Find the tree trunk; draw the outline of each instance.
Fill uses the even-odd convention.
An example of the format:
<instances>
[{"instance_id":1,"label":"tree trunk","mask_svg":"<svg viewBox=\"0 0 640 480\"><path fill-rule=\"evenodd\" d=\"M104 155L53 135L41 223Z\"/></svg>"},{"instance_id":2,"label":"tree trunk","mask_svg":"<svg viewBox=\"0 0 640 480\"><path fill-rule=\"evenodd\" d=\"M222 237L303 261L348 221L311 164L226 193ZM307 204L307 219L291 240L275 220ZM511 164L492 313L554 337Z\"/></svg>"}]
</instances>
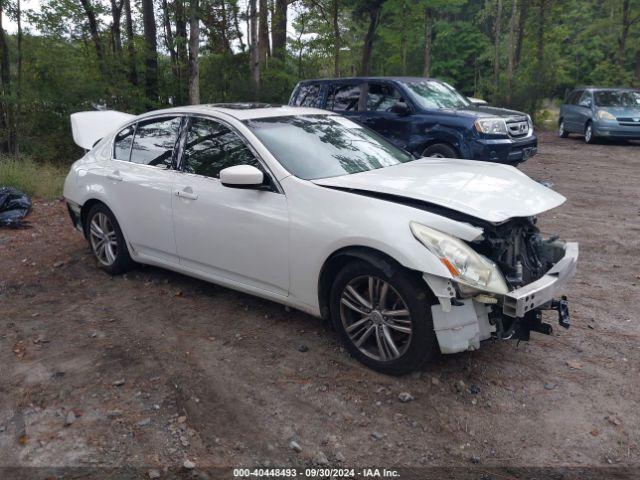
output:
<instances>
[{"instance_id":1,"label":"tree trunk","mask_svg":"<svg viewBox=\"0 0 640 480\"><path fill-rule=\"evenodd\" d=\"M133 24L132 20L130 0L124 0L125 20L127 35L127 45L129 68L129 79L130 83L137 86L138 82L136 60Z\"/></svg>"},{"instance_id":2,"label":"tree trunk","mask_svg":"<svg viewBox=\"0 0 640 480\"><path fill-rule=\"evenodd\" d=\"M495 33L495 39L494 43L495 47L494 74L494 79L496 93L499 89L500 60L500 43L501 31L502 9L502 0L497 0L497 6L494 29Z\"/></svg>"},{"instance_id":3,"label":"tree trunk","mask_svg":"<svg viewBox=\"0 0 640 480\"><path fill-rule=\"evenodd\" d=\"M270 54L268 19L268 4L267 0L259 0L259 36L258 43L260 64L262 68L266 65L267 59Z\"/></svg>"},{"instance_id":4,"label":"tree trunk","mask_svg":"<svg viewBox=\"0 0 640 480\"><path fill-rule=\"evenodd\" d=\"M365 36L362 54L361 73L362 76L366 76L370 74L374 39L379 22L382 6L382 2L378 1L369 7L369 25Z\"/></svg>"},{"instance_id":5,"label":"tree trunk","mask_svg":"<svg viewBox=\"0 0 640 480\"><path fill-rule=\"evenodd\" d=\"M640 48L638 48L635 53L634 64L634 74L636 82L636 85L640 85Z\"/></svg>"},{"instance_id":6,"label":"tree trunk","mask_svg":"<svg viewBox=\"0 0 640 480\"><path fill-rule=\"evenodd\" d=\"M625 60L625 56L626 44L631 23L630 16L630 0L623 0L622 9L622 29L620 35L618 39L618 49L617 62L620 67L624 66Z\"/></svg>"},{"instance_id":7,"label":"tree trunk","mask_svg":"<svg viewBox=\"0 0 640 480\"><path fill-rule=\"evenodd\" d=\"M198 61L199 49L199 38L200 30L199 25L200 21L199 14L199 4L198 0L190 0L189 43L189 104L194 105L200 103L199 78L199 65Z\"/></svg>"},{"instance_id":8,"label":"tree trunk","mask_svg":"<svg viewBox=\"0 0 640 480\"><path fill-rule=\"evenodd\" d=\"M180 79L178 68L177 56L173 36L171 21L167 0L162 0L161 4L163 17L163 22L165 38L165 44L170 56L171 62L172 72L178 83Z\"/></svg>"},{"instance_id":9,"label":"tree trunk","mask_svg":"<svg viewBox=\"0 0 640 480\"><path fill-rule=\"evenodd\" d=\"M111 10L112 16L111 35L112 33L113 52L119 55L122 50L121 27L121 17L123 6L125 0L121 0L119 6L116 0L110 0Z\"/></svg>"},{"instance_id":10,"label":"tree trunk","mask_svg":"<svg viewBox=\"0 0 640 480\"><path fill-rule=\"evenodd\" d=\"M275 0L275 10L272 19L273 52L273 57L284 61L286 52L287 28L287 14L288 0Z\"/></svg>"},{"instance_id":11,"label":"tree trunk","mask_svg":"<svg viewBox=\"0 0 640 480\"><path fill-rule=\"evenodd\" d=\"M9 98L11 94L10 61L8 46L4 29L2 23L2 17L4 14L2 1L0 4L0 153L13 153L13 137L11 115L11 106L9 102Z\"/></svg>"},{"instance_id":12,"label":"tree trunk","mask_svg":"<svg viewBox=\"0 0 640 480\"><path fill-rule=\"evenodd\" d=\"M237 1L231 2L233 23L234 23L235 37L239 42L240 49L244 53L246 49L246 46L243 40L243 35L241 30L239 26L239 11Z\"/></svg>"},{"instance_id":13,"label":"tree trunk","mask_svg":"<svg viewBox=\"0 0 640 480\"><path fill-rule=\"evenodd\" d=\"M513 82L515 70L514 63L515 65L515 31L517 16L517 10L518 2L517 0L513 0L512 5L509 34L508 53L507 89L507 104L511 105L513 94Z\"/></svg>"},{"instance_id":14,"label":"tree trunk","mask_svg":"<svg viewBox=\"0 0 640 480\"><path fill-rule=\"evenodd\" d=\"M536 57L539 69L543 66L544 58L544 36L546 20L546 0L539 0L539 7L537 27L536 42Z\"/></svg>"},{"instance_id":15,"label":"tree trunk","mask_svg":"<svg viewBox=\"0 0 640 480\"><path fill-rule=\"evenodd\" d=\"M93 5L90 2L90 0L80 0L88 20L90 33L95 49L99 67L103 77L106 79L107 75L105 63L104 51L98 30L97 21Z\"/></svg>"},{"instance_id":16,"label":"tree trunk","mask_svg":"<svg viewBox=\"0 0 640 480\"><path fill-rule=\"evenodd\" d=\"M408 43L407 32L408 27L407 24L407 16L402 14L402 29L400 43L401 56L401 60L402 74L406 76L407 70L407 41ZM404 0L402 5L403 7L403 14L408 9L407 5L406 0Z\"/></svg>"},{"instance_id":17,"label":"tree trunk","mask_svg":"<svg viewBox=\"0 0 640 480\"><path fill-rule=\"evenodd\" d=\"M514 68L517 68L520 62L523 42L524 38L526 21L527 13L528 15L529 0L513 0L520 2L520 13L518 18L517 37L514 58Z\"/></svg>"},{"instance_id":18,"label":"tree trunk","mask_svg":"<svg viewBox=\"0 0 640 480\"><path fill-rule=\"evenodd\" d=\"M254 99L258 101L259 97L261 80L260 75L260 57L258 35L258 23L257 0L249 0L249 18L250 26L249 30L250 34L250 64L251 76L254 92Z\"/></svg>"},{"instance_id":19,"label":"tree trunk","mask_svg":"<svg viewBox=\"0 0 640 480\"><path fill-rule=\"evenodd\" d=\"M187 19L184 0L175 0L175 32L176 52L180 82L179 80L178 102L182 105L186 99L185 93L188 89L187 85L188 81L188 76L187 29Z\"/></svg>"},{"instance_id":20,"label":"tree trunk","mask_svg":"<svg viewBox=\"0 0 640 480\"><path fill-rule=\"evenodd\" d=\"M430 74L431 62L431 45L432 41L433 21L433 10L427 7L424 13L424 38L423 61L423 77L429 78Z\"/></svg>"},{"instance_id":21,"label":"tree trunk","mask_svg":"<svg viewBox=\"0 0 640 480\"><path fill-rule=\"evenodd\" d=\"M147 99L153 105L158 99L158 65L156 31L155 17L153 0L141 0L142 9L143 25L145 44L144 48L145 54L145 91Z\"/></svg>"},{"instance_id":22,"label":"tree trunk","mask_svg":"<svg viewBox=\"0 0 640 480\"><path fill-rule=\"evenodd\" d=\"M332 19L334 39L334 76L339 78L341 75L340 53L341 47L341 35L339 23L339 15L340 9L339 0L332 0Z\"/></svg>"},{"instance_id":23,"label":"tree trunk","mask_svg":"<svg viewBox=\"0 0 640 480\"><path fill-rule=\"evenodd\" d=\"M16 98L16 103L14 127L14 149L16 157L19 157L20 153L20 146L19 139L22 99L22 71L23 41L22 18L21 1L17 0L16 3L17 39L17 75Z\"/></svg>"}]
</instances>

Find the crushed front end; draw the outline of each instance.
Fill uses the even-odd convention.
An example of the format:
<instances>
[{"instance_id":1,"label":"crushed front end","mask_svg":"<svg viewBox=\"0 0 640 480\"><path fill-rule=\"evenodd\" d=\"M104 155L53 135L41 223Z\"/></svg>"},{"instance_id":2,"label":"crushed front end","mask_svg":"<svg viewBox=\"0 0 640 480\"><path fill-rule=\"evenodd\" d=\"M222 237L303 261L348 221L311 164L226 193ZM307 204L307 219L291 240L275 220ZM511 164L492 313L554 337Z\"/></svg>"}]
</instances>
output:
<instances>
[{"instance_id":1,"label":"crushed front end","mask_svg":"<svg viewBox=\"0 0 640 480\"><path fill-rule=\"evenodd\" d=\"M544 238L537 227L535 217L512 219L499 225L483 224L483 235L467 245L495 264L503 274L506 285L506 292L500 294L484 291L454 280L448 280L425 274L424 279L439 299L439 303L431 308L434 325L442 353L452 353L479 348L480 341L490 338L528 340L532 331L547 334L552 333L552 325L542 322L542 310L557 310L559 324L567 329L570 324L568 301L562 293L568 282L575 275L578 256L578 244L562 241L558 237Z\"/></svg>"}]
</instances>

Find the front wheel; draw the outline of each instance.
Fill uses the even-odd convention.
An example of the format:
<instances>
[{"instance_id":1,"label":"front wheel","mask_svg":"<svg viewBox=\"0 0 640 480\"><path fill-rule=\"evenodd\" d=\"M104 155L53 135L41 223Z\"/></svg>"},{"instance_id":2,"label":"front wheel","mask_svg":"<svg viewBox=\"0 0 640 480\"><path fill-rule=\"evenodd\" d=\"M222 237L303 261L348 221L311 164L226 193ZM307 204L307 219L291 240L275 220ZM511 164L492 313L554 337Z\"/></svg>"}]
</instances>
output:
<instances>
[{"instance_id":1,"label":"front wheel","mask_svg":"<svg viewBox=\"0 0 640 480\"><path fill-rule=\"evenodd\" d=\"M453 148L446 144L439 143L430 146L425 149L422 154L423 157L450 158L459 158L459 156Z\"/></svg>"},{"instance_id":2,"label":"front wheel","mask_svg":"<svg viewBox=\"0 0 640 480\"><path fill-rule=\"evenodd\" d=\"M101 269L112 275L120 274L125 272L131 267L132 261L126 243L119 225L114 215L106 205L102 204L95 204L88 213L85 227L88 241Z\"/></svg>"},{"instance_id":3,"label":"front wheel","mask_svg":"<svg viewBox=\"0 0 640 480\"><path fill-rule=\"evenodd\" d=\"M558 132L558 136L561 138L566 138L569 136L569 132L567 131L565 127L564 120L561 120L559 124Z\"/></svg>"},{"instance_id":4,"label":"front wheel","mask_svg":"<svg viewBox=\"0 0 640 480\"><path fill-rule=\"evenodd\" d=\"M428 293L428 286L399 266L390 276L374 266L363 261L355 260L344 267L336 277L331 290L331 314L333 322L346 347L354 357L367 366L379 372L394 375L400 375L416 370L439 351L431 316L432 297Z\"/></svg>"},{"instance_id":5,"label":"front wheel","mask_svg":"<svg viewBox=\"0 0 640 480\"><path fill-rule=\"evenodd\" d=\"M584 137L585 142L588 144L592 144L596 143L596 140L595 136L593 132L593 128L591 123L588 123L585 128Z\"/></svg>"}]
</instances>

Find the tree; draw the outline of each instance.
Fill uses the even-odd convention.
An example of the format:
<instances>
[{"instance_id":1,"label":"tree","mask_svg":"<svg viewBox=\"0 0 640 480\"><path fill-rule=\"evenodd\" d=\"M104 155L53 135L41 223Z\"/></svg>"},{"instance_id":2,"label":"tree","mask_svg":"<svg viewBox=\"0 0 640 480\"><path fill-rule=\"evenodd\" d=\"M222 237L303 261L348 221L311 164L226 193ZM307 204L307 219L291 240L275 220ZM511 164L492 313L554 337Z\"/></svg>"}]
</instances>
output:
<instances>
[{"instance_id":1,"label":"tree","mask_svg":"<svg viewBox=\"0 0 640 480\"><path fill-rule=\"evenodd\" d=\"M0 82L0 153L12 153L14 145L11 113L9 101L11 93L10 60L9 49L5 32L2 23L2 19L4 12L4 1L0 0Z\"/></svg>"},{"instance_id":2,"label":"tree","mask_svg":"<svg viewBox=\"0 0 640 480\"><path fill-rule=\"evenodd\" d=\"M370 74L371 68L371 63L373 47L376 31L380 22L382 8L385 0L372 0L374 1L359 2L359 4L356 8L356 16L368 16L368 26L364 40L362 51L362 58L360 70L361 75L366 76Z\"/></svg>"},{"instance_id":3,"label":"tree","mask_svg":"<svg viewBox=\"0 0 640 480\"><path fill-rule=\"evenodd\" d=\"M199 73L199 62L198 58L199 52L199 46L200 30L199 26L200 20L199 4L198 0L190 0L189 43L189 104L200 104Z\"/></svg>"},{"instance_id":4,"label":"tree","mask_svg":"<svg viewBox=\"0 0 640 480\"><path fill-rule=\"evenodd\" d=\"M433 31L433 11L430 6L426 6L424 10L424 38L423 61L423 77L430 78L431 64L431 46Z\"/></svg>"},{"instance_id":5,"label":"tree","mask_svg":"<svg viewBox=\"0 0 640 480\"><path fill-rule=\"evenodd\" d=\"M501 33L502 11L502 0L497 0L495 21L494 26L495 36L494 43L495 47L494 72L494 78L495 88L499 89L500 60L500 47Z\"/></svg>"},{"instance_id":6,"label":"tree","mask_svg":"<svg viewBox=\"0 0 640 480\"><path fill-rule=\"evenodd\" d=\"M158 98L158 64L156 31L156 27L153 0L141 0L144 38L145 66L145 90L147 101L151 104L157 103Z\"/></svg>"},{"instance_id":7,"label":"tree","mask_svg":"<svg viewBox=\"0 0 640 480\"><path fill-rule=\"evenodd\" d=\"M134 31L131 10L130 0L123 0L125 16L125 23L127 35L127 46L129 69L129 80L132 85L138 85L135 45L134 40Z\"/></svg>"},{"instance_id":8,"label":"tree","mask_svg":"<svg viewBox=\"0 0 640 480\"><path fill-rule=\"evenodd\" d=\"M287 18L288 0L275 0L274 14L272 18L273 56L281 61L284 61L286 53L287 27Z\"/></svg>"},{"instance_id":9,"label":"tree","mask_svg":"<svg viewBox=\"0 0 640 480\"><path fill-rule=\"evenodd\" d=\"M269 29L268 22L268 5L267 0L259 0L259 30L258 34L259 36L258 41L259 59L261 68L266 67L267 60L270 55Z\"/></svg>"},{"instance_id":10,"label":"tree","mask_svg":"<svg viewBox=\"0 0 640 480\"><path fill-rule=\"evenodd\" d=\"M82 6L85 12L87 19L91 38L94 44L96 54L101 72L106 79L107 76L107 72L106 68L104 51L98 28L98 23L94 6L90 0L80 0Z\"/></svg>"},{"instance_id":11,"label":"tree","mask_svg":"<svg viewBox=\"0 0 640 480\"><path fill-rule=\"evenodd\" d=\"M253 90L253 96L256 101L259 97L261 78L261 67L258 34L258 23L257 0L249 0L249 20L250 26L249 31L250 64L251 78Z\"/></svg>"}]
</instances>

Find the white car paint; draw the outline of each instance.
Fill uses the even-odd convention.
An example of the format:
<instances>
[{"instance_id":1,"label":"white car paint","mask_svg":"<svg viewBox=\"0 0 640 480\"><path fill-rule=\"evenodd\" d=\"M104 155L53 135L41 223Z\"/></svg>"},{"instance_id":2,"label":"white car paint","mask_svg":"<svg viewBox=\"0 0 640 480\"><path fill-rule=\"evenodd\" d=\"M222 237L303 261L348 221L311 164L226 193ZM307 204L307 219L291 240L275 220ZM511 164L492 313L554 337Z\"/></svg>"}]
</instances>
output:
<instances>
[{"instance_id":1,"label":"white car paint","mask_svg":"<svg viewBox=\"0 0 640 480\"><path fill-rule=\"evenodd\" d=\"M64 197L75 209L91 200L100 200L112 210L121 226L132 257L135 261L160 266L292 306L320 317L319 280L324 263L336 252L347 247L368 247L384 253L406 267L424 273L425 289L432 288L442 304L442 314L436 317L442 351L449 352L477 348L476 343L490 336L488 322L476 304L466 310L465 324L476 323L469 331L475 340L463 339L454 320L446 333L447 314L451 315L451 274L439 259L414 238L409 227L410 222L417 222L470 242L482 234L482 228L427 211L369 196L354 194L341 189L365 189L428 201L491 222L500 222L511 217L533 215L562 204L564 197L533 181L514 168L495 164L446 159L423 159L400 165L362 173L312 181L297 178L287 171L242 121L246 119L293 115L330 115L325 111L307 108L285 107L238 110L203 105L171 109L133 117L121 125L116 116L105 117L104 125L96 131L96 115L75 117L74 132L81 146L100 133L109 121L112 129L143 119L161 115L188 115L213 118L227 123L238 131L262 160L277 182L279 191L227 188L218 179L112 159L114 130L73 166L64 186Z\"/></svg>"}]
</instances>

